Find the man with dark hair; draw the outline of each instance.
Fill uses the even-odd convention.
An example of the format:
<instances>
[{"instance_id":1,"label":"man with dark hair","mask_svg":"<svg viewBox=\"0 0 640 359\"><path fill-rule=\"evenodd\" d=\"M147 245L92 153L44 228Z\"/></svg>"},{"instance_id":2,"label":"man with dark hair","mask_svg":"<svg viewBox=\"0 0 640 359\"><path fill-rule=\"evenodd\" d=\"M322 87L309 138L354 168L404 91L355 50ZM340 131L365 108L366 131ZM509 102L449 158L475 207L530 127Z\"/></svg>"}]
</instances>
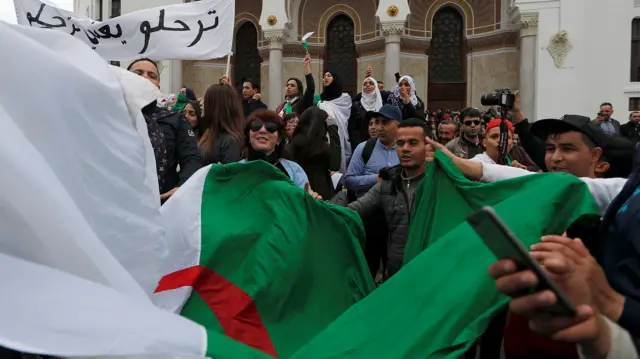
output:
<instances>
[{"instance_id":1,"label":"man with dark hair","mask_svg":"<svg viewBox=\"0 0 640 359\"><path fill-rule=\"evenodd\" d=\"M592 123L596 125L605 133L613 135L619 135L621 126L619 122L611 117L614 111L613 110L612 104L608 102L605 102L600 105L600 111L597 116L592 122Z\"/></svg>"},{"instance_id":2,"label":"man with dark hair","mask_svg":"<svg viewBox=\"0 0 640 359\"><path fill-rule=\"evenodd\" d=\"M444 120L440 122L437 128L437 139L441 144L445 145L453 140L456 136L458 131L458 127L456 123L452 121L448 120Z\"/></svg>"},{"instance_id":3,"label":"man with dark hair","mask_svg":"<svg viewBox=\"0 0 640 359\"><path fill-rule=\"evenodd\" d=\"M384 91L385 86L383 81L378 80L377 82L378 84L378 88L380 92Z\"/></svg>"},{"instance_id":4,"label":"man with dark hair","mask_svg":"<svg viewBox=\"0 0 640 359\"><path fill-rule=\"evenodd\" d=\"M242 102L243 106L244 116L247 117L256 110L261 109L267 109L267 105L262 102L261 97L260 91L260 87L259 83L254 80L246 79L243 82L242 92L243 98Z\"/></svg>"},{"instance_id":5,"label":"man with dark hair","mask_svg":"<svg viewBox=\"0 0 640 359\"><path fill-rule=\"evenodd\" d=\"M640 142L640 111L635 111L630 114L629 118L629 122L625 124L620 127L620 135L636 143Z\"/></svg>"},{"instance_id":6,"label":"man with dark hair","mask_svg":"<svg viewBox=\"0 0 640 359\"><path fill-rule=\"evenodd\" d=\"M481 111L475 108L465 108L460 114L461 123L462 125L459 136L446 144L447 149L456 155L462 158L469 159L484 152L483 146L479 136L482 122L481 119Z\"/></svg>"},{"instance_id":7,"label":"man with dark hair","mask_svg":"<svg viewBox=\"0 0 640 359\"><path fill-rule=\"evenodd\" d=\"M349 208L358 212L361 217L365 217L379 208L384 212L384 217L390 232L387 248L387 268L385 278L394 274L401 268L405 244L407 239L415 191L424 176L426 160L426 139L432 132L424 120L416 118L412 118L399 122L397 131L396 149L400 164L380 171L380 181L373 186L367 193L356 201L349 204Z\"/></svg>"}]
</instances>

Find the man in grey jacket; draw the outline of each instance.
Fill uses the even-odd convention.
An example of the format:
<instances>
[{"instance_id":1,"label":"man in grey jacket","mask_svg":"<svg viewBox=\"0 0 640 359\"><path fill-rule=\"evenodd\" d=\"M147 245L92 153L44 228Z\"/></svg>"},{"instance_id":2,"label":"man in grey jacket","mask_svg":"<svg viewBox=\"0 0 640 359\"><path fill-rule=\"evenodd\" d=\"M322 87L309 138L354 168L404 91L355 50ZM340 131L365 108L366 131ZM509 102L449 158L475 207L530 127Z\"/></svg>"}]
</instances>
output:
<instances>
[{"instance_id":1,"label":"man in grey jacket","mask_svg":"<svg viewBox=\"0 0 640 359\"><path fill-rule=\"evenodd\" d=\"M393 275L400 269L408 234L408 230L415 191L424 176L426 160L426 138L430 132L424 120L413 118L405 120L398 125L396 150L400 161L399 165L380 170L380 181L373 186L367 193L356 201L349 204L348 207L358 212L361 217L365 217L377 209L382 209L390 232L387 252L388 256L386 277Z\"/></svg>"}]
</instances>

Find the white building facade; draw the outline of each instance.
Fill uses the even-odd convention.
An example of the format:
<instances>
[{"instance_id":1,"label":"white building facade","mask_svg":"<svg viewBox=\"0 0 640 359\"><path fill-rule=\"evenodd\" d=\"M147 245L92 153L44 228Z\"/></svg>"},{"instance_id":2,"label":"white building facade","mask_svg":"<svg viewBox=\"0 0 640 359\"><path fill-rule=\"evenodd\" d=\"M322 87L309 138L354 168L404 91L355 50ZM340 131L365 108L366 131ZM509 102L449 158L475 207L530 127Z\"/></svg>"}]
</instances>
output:
<instances>
[{"instance_id":1,"label":"white building facade","mask_svg":"<svg viewBox=\"0 0 640 359\"><path fill-rule=\"evenodd\" d=\"M238 85L243 78L260 82L264 100L273 108L282 100L285 81L291 77L302 78L304 50L300 44L301 37L308 32L315 32L309 40L313 74L319 87L324 69L337 71L349 92L358 93L367 66L372 65L374 77L385 82L388 89L393 85L396 72L412 75L416 81L417 92L431 110L442 108L457 109L467 106L481 107L480 96L497 88L521 89L524 112L532 119L555 117L568 113L582 114L594 117L601 102L612 102L618 120L625 122L631 110L640 110L640 0L448 0L236 0L234 52L231 75ZM226 59L191 61L163 61L161 65L161 86L165 92L174 92L185 84L201 95L224 74ZM75 12L100 20L141 9L177 3L182 0L75 0Z\"/></svg>"}]
</instances>

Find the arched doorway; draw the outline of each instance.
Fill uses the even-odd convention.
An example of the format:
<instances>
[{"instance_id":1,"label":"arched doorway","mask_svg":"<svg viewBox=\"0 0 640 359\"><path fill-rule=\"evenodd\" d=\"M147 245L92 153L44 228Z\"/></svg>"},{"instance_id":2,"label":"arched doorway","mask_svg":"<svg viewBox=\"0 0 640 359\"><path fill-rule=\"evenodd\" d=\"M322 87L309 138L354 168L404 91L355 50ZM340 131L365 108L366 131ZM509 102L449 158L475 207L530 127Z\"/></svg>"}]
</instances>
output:
<instances>
[{"instance_id":1,"label":"arched doorway","mask_svg":"<svg viewBox=\"0 0 640 359\"><path fill-rule=\"evenodd\" d=\"M466 106L466 56L464 46L464 21L459 11L452 7L444 7L436 12L433 19L431 44L428 51L429 61L428 107L431 112L440 109L458 110Z\"/></svg>"},{"instance_id":2,"label":"arched doorway","mask_svg":"<svg viewBox=\"0 0 640 359\"><path fill-rule=\"evenodd\" d=\"M243 81L248 80L256 81L260 84L260 78L262 58L259 53L258 46L258 34L255 25L249 21L245 21L237 31L235 39L234 70L233 79L237 88L241 89Z\"/></svg>"},{"instance_id":3,"label":"arched doorway","mask_svg":"<svg viewBox=\"0 0 640 359\"><path fill-rule=\"evenodd\" d=\"M354 24L350 17L343 14L339 14L332 19L327 28L325 56L325 69L335 71L340 77L344 87L344 91L353 96L358 92L357 79L357 65L356 48L354 38Z\"/></svg>"}]
</instances>

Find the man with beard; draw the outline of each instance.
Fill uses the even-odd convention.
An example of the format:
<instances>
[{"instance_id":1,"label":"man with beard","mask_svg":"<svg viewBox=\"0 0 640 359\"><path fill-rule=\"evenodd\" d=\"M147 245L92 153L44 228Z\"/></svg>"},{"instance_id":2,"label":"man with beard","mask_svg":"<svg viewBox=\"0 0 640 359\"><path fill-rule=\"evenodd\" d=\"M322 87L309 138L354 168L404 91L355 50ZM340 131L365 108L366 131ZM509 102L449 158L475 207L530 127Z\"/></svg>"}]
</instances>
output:
<instances>
[{"instance_id":1,"label":"man with beard","mask_svg":"<svg viewBox=\"0 0 640 359\"><path fill-rule=\"evenodd\" d=\"M484 152L482 144L479 136L482 122L480 117L482 112L475 108L467 108L461 112L460 116L462 125L460 136L445 144L448 149L457 156L462 158L469 159Z\"/></svg>"},{"instance_id":2,"label":"man with beard","mask_svg":"<svg viewBox=\"0 0 640 359\"><path fill-rule=\"evenodd\" d=\"M444 120L437 126L437 135L438 140L441 144L446 145L450 142L456 137L457 131L457 124L449 120Z\"/></svg>"}]
</instances>

